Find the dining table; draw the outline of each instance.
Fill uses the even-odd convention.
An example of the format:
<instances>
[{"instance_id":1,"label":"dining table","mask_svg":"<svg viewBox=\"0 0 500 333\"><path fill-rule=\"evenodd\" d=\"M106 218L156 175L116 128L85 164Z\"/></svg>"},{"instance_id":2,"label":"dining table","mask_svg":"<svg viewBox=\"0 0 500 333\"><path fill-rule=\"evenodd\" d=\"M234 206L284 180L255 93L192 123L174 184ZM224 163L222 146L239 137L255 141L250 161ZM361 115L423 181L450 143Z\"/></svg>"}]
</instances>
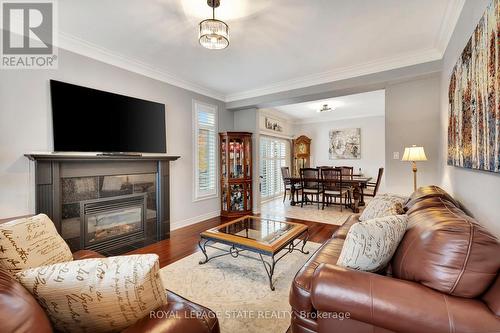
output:
<instances>
[{"instance_id":1,"label":"dining table","mask_svg":"<svg viewBox=\"0 0 500 333\"><path fill-rule=\"evenodd\" d=\"M352 190L352 202L349 206L354 213L359 213L359 207L365 205L364 199L363 190L372 179L372 177L367 177L360 175L354 175L342 179L342 184L351 186ZM317 182L321 184L326 183L336 183L339 181L332 179L315 179L317 178L310 179L308 178L302 179L298 176L291 176L283 178L290 183L291 193L291 200L290 205L294 206L298 203L294 200L295 196L295 191L299 190L297 185L300 185L302 181L307 182Z\"/></svg>"}]
</instances>

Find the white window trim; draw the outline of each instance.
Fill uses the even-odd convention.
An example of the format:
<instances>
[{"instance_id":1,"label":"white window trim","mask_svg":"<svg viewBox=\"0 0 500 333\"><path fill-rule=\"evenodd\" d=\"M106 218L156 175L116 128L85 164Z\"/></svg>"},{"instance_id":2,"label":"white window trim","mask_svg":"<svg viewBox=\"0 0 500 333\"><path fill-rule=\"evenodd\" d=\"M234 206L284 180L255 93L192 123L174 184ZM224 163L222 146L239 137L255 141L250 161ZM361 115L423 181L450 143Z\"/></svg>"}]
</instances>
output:
<instances>
[{"instance_id":1,"label":"white window trim","mask_svg":"<svg viewBox=\"0 0 500 333\"><path fill-rule=\"evenodd\" d=\"M193 158L193 202L196 202L210 199L217 198L219 194L219 153L218 122L218 106L192 99L192 136ZM198 128L198 124L197 105L201 105L210 109L212 109L215 115L215 162L215 188L213 192L205 194L200 194L198 191L198 152L197 138Z\"/></svg>"}]
</instances>

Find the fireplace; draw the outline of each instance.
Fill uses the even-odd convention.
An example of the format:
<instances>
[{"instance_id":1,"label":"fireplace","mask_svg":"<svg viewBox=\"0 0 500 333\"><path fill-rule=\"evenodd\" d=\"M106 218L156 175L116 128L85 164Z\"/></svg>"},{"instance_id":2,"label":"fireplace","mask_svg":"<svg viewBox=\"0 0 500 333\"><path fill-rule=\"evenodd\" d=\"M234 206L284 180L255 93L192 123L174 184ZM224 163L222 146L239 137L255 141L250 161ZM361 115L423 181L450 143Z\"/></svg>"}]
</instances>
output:
<instances>
[{"instance_id":1,"label":"fireplace","mask_svg":"<svg viewBox=\"0 0 500 333\"><path fill-rule=\"evenodd\" d=\"M80 202L80 214L81 226L83 237L81 237L82 247L98 251L107 251L120 246L124 243L132 243L145 240L146 236L146 230L147 194L137 194L84 201Z\"/></svg>"},{"instance_id":2,"label":"fireplace","mask_svg":"<svg viewBox=\"0 0 500 333\"><path fill-rule=\"evenodd\" d=\"M35 162L36 204L36 213L45 213L51 218L59 232L73 251L84 249L94 250L105 255L116 255L125 253L169 237L170 228L169 213L169 162L176 160L177 156L160 155L134 156L101 156L86 154L47 153L26 155Z\"/></svg>"},{"instance_id":3,"label":"fireplace","mask_svg":"<svg viewBox=\"0 0 500 333\"><path fill-rule=\"evenodd\" d=\"M148 173L144 174L131 174L96 176L80 177L61 177L61 199L62 203L61 230L61 235L68 243L72 249L89 249L101 252L106 252L122 245L129 245L144 241L155 232L157 219L157 182L155 173Z\"/></svg>"}]
</instances>

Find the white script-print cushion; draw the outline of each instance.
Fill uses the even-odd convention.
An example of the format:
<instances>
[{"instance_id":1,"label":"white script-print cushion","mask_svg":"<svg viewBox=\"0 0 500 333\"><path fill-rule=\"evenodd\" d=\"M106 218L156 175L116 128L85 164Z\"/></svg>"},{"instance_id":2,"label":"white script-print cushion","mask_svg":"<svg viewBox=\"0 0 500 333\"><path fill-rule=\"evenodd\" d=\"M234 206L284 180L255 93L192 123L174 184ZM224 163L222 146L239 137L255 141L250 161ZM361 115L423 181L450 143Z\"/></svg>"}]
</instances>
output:
<instances>
[{"instance_id":1,"label":"white script-print cushion","mask_svg":"<svg viewBox=\"0 0 500 333\"><path fill-rule=\"evenodd\" d=\"M44 309L55 328L62 332L118 332L131 325L159 307L167 303L166 292L162 285L159 275L159 263L158 256L154 254L146 254L79 260L25 270L16 274L16 278L26 289L30 291Z\"/></svg>"},{"instance_id":2,"label":"white script-print cushion","mask_svg":"<svg viewBox=\"0 0 500 333\"><path fill-rule=\"evenodd\" d=\"M0 267L12 275L22 270L47 265L74 260L70 249L64 240L58 233L53 223L47 215L40 214L35 216L26 218L19 219L0 224Z\"/></svg>"},{"instance_id":3,"label":"white script-print cushion","mask_svg":"<svg viewBox=\"0 0 500 333\"><path fill-rule=\"evenodd\" d=\"M395 215L370 220L353 224L346 237L337 265L358 270L373 272L377 271L385 267L391 259L406 231L407 223L407 215Z\"/></svg>"},{"instance_id":4,"label":"white script-print cushion","mask_svg":"<svg viewBox=\"0 0 500 333\"><path fill-rule=\"evenodd\" d=\"M380 217L403 214L405 209L403 209L406 198L398 195L388 194L379 194L369 201L366 207L363 211L359 219L360 221L364 221Z\"/></svg>"}]
</instances>

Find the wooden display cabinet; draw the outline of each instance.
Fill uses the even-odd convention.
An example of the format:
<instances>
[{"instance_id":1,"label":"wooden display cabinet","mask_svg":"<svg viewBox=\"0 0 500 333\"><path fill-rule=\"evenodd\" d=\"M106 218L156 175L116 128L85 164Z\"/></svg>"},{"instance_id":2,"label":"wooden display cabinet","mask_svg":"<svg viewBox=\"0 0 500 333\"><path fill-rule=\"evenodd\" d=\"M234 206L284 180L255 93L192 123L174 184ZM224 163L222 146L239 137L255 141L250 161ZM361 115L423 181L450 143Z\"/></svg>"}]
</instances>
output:
<instances>
[{"instance_id":1,"label":"wooden display cabinet","mask_svg":"<svg viewBox=\"0 0 500 333\"><path fill-rule=\"evenodd\" d=\"M244 132L224 132L219 134L220 138L220 170L221 192L221 215L227 217L237 217L252 214L252 133Z\"/></svg>"}]
</instances>

